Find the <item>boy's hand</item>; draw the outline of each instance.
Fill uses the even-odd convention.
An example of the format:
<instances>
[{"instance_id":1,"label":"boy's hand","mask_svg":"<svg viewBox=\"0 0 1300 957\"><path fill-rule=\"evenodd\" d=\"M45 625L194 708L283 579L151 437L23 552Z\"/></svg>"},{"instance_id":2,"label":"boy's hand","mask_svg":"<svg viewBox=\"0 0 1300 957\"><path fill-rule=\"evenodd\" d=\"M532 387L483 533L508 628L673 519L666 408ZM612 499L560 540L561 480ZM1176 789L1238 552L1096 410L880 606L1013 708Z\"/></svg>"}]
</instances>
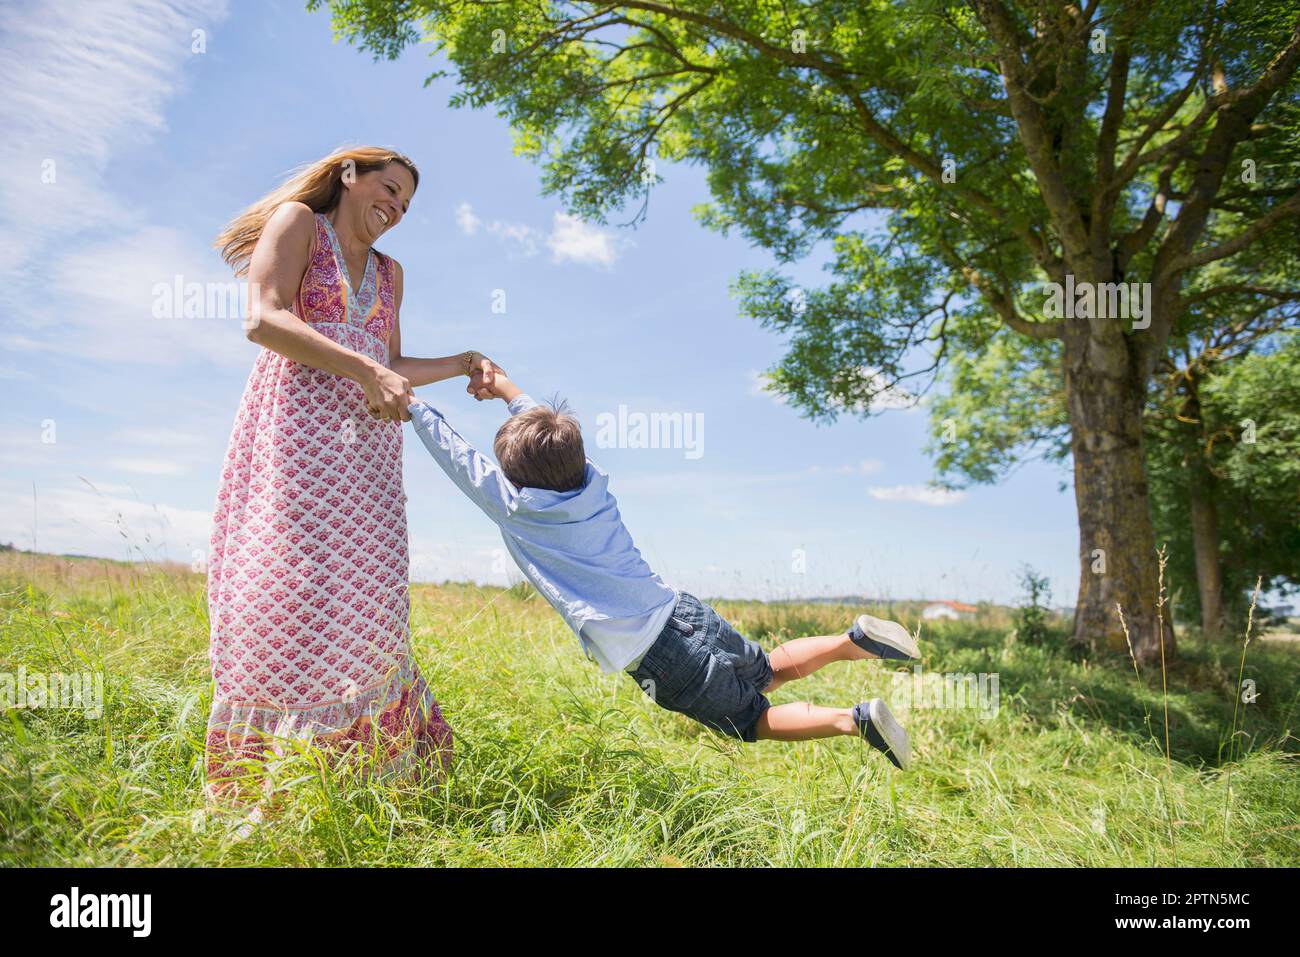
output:
<instances>
[{"instance_id":1,"label":"boy's hand","mask_svg":"<svg viewBox=\"0 0 1300 957\"><path fill-rule=\"evenodd\" d=\"M494 397L491 391L491 386L496 374L505 372L491 360L479 352L472 352L467 368L467 373L471 379L471 383L467 388L467 393L473 395L480 400L489 399Z\"/></svg>"},{"instance_id":2,"label":"boy's hand","mask_svg":"<svg viewBox=\"0 0 1300 957\"><path fill-rule=\"evenodd\" d=\"M499 398L509 402L522 393L521 389L512 382L501 368L496 367L492 378L489 382L482 371L477 371L473 374L466 391L480 401L491 398Z\"/></svg>"}]
</instances>

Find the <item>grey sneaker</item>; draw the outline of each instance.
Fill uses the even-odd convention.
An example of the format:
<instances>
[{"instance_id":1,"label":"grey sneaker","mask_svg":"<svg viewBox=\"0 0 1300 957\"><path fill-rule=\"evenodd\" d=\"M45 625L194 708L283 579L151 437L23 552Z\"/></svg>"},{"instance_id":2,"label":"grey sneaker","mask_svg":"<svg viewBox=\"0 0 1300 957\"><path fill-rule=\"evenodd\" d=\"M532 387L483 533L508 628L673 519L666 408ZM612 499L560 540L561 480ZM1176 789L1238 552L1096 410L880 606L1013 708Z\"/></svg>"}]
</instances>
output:
<instances>
[{"instance_id":1,"label":"grey sneaker","mask_svg":"<svg viewBox=\"0 0 1300 957\"><path fill-rule=\"evenodd\" d=\"M874 698L853 708L852 715L860 733L870 745L880 751L900 770L909 770L911 765L911 751L908 735L898 723L882 699Z\"/></svg>"},{"instance_id":2,"label":"grey sneaker","mask_svg":"<svg viewBox=\"0 0 1300 957\"><path fill-rule=\"evenodd\" d=\"M919 648L913 636L899 623L863 614L858 617L849 633L851 640L858 646L882 659L893 660L919 659L920 655Z\"/></svg>"}]
</instances>

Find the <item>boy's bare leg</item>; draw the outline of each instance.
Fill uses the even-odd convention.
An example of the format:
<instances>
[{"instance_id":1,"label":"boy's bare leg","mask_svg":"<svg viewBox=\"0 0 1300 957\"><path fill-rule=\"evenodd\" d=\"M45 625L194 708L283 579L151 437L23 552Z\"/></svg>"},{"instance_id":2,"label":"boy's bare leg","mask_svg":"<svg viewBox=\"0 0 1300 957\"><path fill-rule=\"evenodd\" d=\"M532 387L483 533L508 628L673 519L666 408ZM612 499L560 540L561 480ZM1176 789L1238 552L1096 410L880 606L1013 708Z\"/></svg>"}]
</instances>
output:
<instances>
[{"instance_id":1,"label":"boy's bare leg","mask_svg":"<svg viewBox=\"0 0 1300 957\"><path fill-rule=\"evenodd\" d=\"M800 741L844 735L861 735L871 747L882 752L898 769L907 770L911 765L911 746L906 732L897 722L882 699L876 698L850 709L825 708L805 702L792 703L768 708L759 718L755 727L755 738L759 740Z\"/></svg>"},{"instance_id":2,"label":"boy's bare leg","mask_svg":"<svg viewBox=\"0 0 1300 957\"><path fill-rule=\"evenodd\" d=\"M769 657L774 677L765 692L773 691L785 682L809 675L835 661L868 659L877 657L855 644L846 632L838 635L804 637L785 642L772 651Z\"/></svg>"},{"instance_id":3,"label":"boy's bare leg","mask_svg":"<svg viewBox=\"0 0 1300 957\"><path fill-rule=\"evenodd\" d=\"M756 730L758 739L797 741L824 738L840 735L857 735L858 731L854 722L851 709L839 709L823 707L804 702L799 702L770 707L759 719Z\"/></svg>"}]
</instances>

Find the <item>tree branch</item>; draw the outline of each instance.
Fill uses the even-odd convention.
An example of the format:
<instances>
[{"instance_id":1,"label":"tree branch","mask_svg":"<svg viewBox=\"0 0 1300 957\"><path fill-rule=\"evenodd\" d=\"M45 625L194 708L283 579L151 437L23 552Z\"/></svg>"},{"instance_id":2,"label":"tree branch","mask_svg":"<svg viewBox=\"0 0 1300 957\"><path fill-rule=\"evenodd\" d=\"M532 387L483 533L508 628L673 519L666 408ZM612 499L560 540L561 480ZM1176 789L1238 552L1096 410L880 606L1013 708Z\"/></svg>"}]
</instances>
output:
<instances>
[{"instance_id":1,"label":"tree branch","mask_svg":"<svg viewBox=\"0 0 1300 957\"><path fill-rule=\"evenodd\" d=\"M1063 172L1057 162L1042 110L1028 92L1029 83L1019 41L1017 28L1008 11L998 0L974 0L973 6L998 48L998 59L1016 123L1041 195L1052 217L1064 248L1066 262L1079 263L1089 254L1088 231L1069 191Z\"/></svg>"},{"instance_id":2,"label":"tree branch","mask_svg":"<svg viewBox=\"0 0 1300 957\"><path fill-rule=\"evenodd\" d=\"M1174 271L1183 271L1229 257L1242 251L1266 233L1281 220L1290 216L1300 215L1300 189L1285 201L1279 204L1228 241L1175 259L1169 268Z\"/></svg>"},{"instance_id":3,"label":"tree branch","mask_svg":"<svg viewBox=\"0 0 1300 957\"><path fill-rule=\"evenodd\" d=\"M991 282L978 270L963 261L945 237L939 236L938 243L945 256L953 267L958 269L965 279L980 292L982 297L1008 327L1019 333L1035 339L1044 340L1062 337L1064 321L1038 322L1031 321L1019 315L1009 295Z\"/></svg>"},{"instance_id":4,"label":"tree branch","mask_svg":"<svg viewBox=\"0 0 1300 957\"><path fill-rule=\"evenodd\" d=\"M1179 298L1178 303L1179 308L1187 307L1225 295L1247 295L1268 297L1283 302L1300 300L1300 290L1285 290L1249 283L1231 283L1202 290L1192 295Z\"/></svg>"}]
</instances>

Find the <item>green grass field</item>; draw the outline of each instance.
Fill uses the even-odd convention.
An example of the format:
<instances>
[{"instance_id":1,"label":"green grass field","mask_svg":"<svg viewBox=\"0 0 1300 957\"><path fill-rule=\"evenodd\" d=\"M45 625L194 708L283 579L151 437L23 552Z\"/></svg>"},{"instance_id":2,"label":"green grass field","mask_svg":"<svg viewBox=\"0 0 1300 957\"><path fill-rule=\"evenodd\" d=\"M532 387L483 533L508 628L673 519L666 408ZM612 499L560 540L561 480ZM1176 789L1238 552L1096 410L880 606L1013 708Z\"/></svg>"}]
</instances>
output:
<instances>
[{"instance_id":1,"label":"green grass field","mask_svg":"<svg viewBox=\"0 0 1300 957\"><path fill-rule=\"evenodd\" d=\"M1189 637L1168 677L1169 759L1159 669L1137 675L1127 658L1099 663L1008 640L1010 622L997 616L923 629L924 668L933 672L998 673L1001 710L991 718L977 709L894 707L912 737L917 768L904 775L856 740L741 746L654 707L628 677L601 675L550 607L526 592L455 585L414 587L412 625L417 656L457 735L455 770L446 784L370 782L346 771L323 773L311 760L289 761L276 778L284 810L244 839L236 815L206 810L201 788L203 734L209 699L204 578L182 570L10 553L0 555L0 673L103 672L105 713L95 720L68 709L12 709L0 714L0 862L9 865L1026 865L1295 865L1300 862L1300 772L1295 724L1300 673L1300 644L1251 641L1244 673L1257 684L1258 702L1240 707L1231 761L1229 751L1242 640L1209 646ZM799 634L841 631L860 608L720 601L718 610L765 647ZM804 699L837 707L891 692L891 674L877 663L842 663L775 693L775 702Z\"/></svg>"}]
</instances>

